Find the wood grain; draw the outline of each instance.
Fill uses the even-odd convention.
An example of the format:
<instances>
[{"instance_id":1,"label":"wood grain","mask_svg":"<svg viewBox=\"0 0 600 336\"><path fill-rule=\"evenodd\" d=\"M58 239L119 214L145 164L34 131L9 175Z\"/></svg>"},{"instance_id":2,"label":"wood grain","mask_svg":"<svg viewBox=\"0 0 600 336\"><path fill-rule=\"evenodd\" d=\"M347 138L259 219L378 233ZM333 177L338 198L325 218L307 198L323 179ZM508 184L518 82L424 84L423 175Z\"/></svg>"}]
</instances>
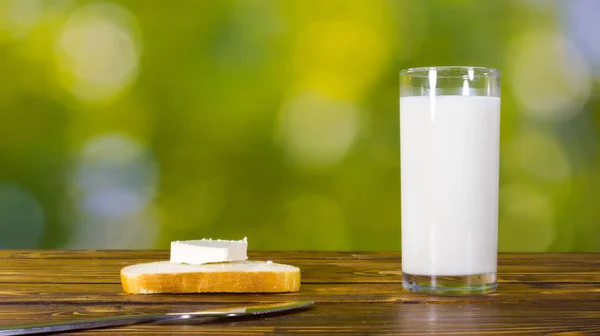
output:
<instances>
[{"instance_id":1,"label":"wood grain","mask_svg":"<svg viewBox=\"0 0 600 336\"><path fill-rule=\"evenodd\" d=\"M19 259L0 259L0 283L120 283L119 274L121 268L133 264L161 260L146 258L126 259L122 258L114 259L95 258L91 259L63 259L17 258ZM256 257L252 260L270 260L294 265L301 268L303 283L309 284L324 283L402 283L401 261L385 259L359 259L355 260L341 259L285 259L272 255L268 257ZM577 283L600 283L600 258L574 263L572 259L538 260L534 262L520 259L500 260L498 269L500 283L527 283L550 282Z\"/></svg>"},{"instance_id":2,"label":"wood grain","mask_svg":"<svg viewBox=\"0 0 600 336\"><path fill-rule=\"evenodd\" d=\"M113 259L139 259L160 260L169 259L169 250L0 250L0 259ZM353 260L360 259L372 260L385 259L401 259L401 252L361 251L296 251L292 250L284 251L251 251L247 253L250 258L304 259L315 259L319 260L336 259L349 259ZM596 264L600 263L600 254L596 253L500 253L498 258L500 262L504 261L544 261L575 260L579 263L586 263L590 262Z\"/></svg>"},{"instance_id":3,"label":"wood grain","mask_svg":"<svg viewBox=\"0 0 600 336\"><path fill-rule=\"evenodd\" d=\"M118 274L122 267L135 263L169 259L166 251L0 251L0 325L83 318L125 313L150 313L185 311L233 305L294 300L316 300L317 306L302 312L261 318L214 321L182 325L145 325L90 331L81 334L124 334L129 335L184 334L338 334L461 335L467 334L522 335L554 334L559 335L600 335L600 254L499 254L499 290L488 295L463 297L433 296L403 291L401 284L401 254L396 252L250 251L250 259L278 261L299 266L302 270L302 286L300 292L283 294L257 294L129 295L122 292Z\"/></svg>"},{"instance_id":4,"label":"wood grain","mask_svg":"<svg viewBox=\"0 0 600 336\"><path fill-rule=\"evenodd\" d=\"M503 302L507 303L526 302L591 302L600 301L600 287L595 284L565 284L559 283L517 284L507 284L499 287L496 292L486 295L464 296L459 297L426 295L403 290L401 284L303 284L300 291L296 293L264 294L176 294L131 295L124 293L119 284L49 284L0 284L0 302L5 303L33 303L41 301L49 303L84 303L91 302L114 303L155 303L159 302L172 304L196 302L212 303L239 302L277 302L291 300L312 300L320 302L389 302L410 303Z\"/></svg>"},{"instance_id":5,"label":"wood grain","mask_svg":"<svg viewBox=\"0 0 600 336\"><path fill-rule=\"evenodd\" d=\"M230 334L299 333L322 334L367 333L371 332L404 335L458 334L484 332L503 335L524 334L542 334L564 332L586 332L592 334L600 330L600 303L547 305L541 306L529 303L521 304L488 304L426 305L383 303L376 305L358 302L344 304L322 303L310 309L295 313L275 315L257 319L209 320L196 320L193 324L147 325L134 326L89 332L85 334L158 334L162 333L193 334L203 333L214 334ZM151 314L165 312L185 312L197 309L207 309L224 306L203 304L195 305L187 304L173 305L61 305L22 305L0 306L0 325L8 325L17 321L59 321L110 316L116 314Z\"/></svg>"}]
</instances>

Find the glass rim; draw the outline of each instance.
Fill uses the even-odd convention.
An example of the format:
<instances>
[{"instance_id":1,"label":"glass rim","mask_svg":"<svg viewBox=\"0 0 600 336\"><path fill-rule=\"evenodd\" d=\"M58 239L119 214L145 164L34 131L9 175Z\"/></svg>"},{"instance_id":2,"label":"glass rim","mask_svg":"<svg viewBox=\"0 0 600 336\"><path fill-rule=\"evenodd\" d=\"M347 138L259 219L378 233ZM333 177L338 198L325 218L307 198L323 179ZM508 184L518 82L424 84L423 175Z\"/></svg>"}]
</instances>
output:
<instances>
[{"instance_id":1,"label":"glass rim","mask_svg":"<svg viewBox=\"0 0 600 336\"><path fill-rule=\"evenodd\" d=\"M449 74L446 72L461 71L466 71L470 70L474 71L474 76L493 77L499 77L500 73L498 69L489 67L475 66L431 66L429 67L417 67L404 69L400 71L400 76L413 77L429 77L429 71L434 70L438 71L435 77L450 78L455 77L459 78L464 76L464 74Z\"/></svg>"}]
</instances>

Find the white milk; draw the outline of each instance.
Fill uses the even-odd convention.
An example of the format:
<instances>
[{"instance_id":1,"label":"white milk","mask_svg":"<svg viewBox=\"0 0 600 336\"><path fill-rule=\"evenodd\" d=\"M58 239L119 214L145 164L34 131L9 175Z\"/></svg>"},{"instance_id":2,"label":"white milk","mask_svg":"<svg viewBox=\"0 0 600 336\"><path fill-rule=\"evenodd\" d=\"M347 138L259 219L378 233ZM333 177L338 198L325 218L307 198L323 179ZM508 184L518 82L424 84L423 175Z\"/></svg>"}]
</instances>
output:
<instances>
[{"instance_id":1,"label":"white milk","mask_svg":"<svg viewBox=\"0 0 600 336\"><path fill-rule=\"evenodd\" d=\"M497 243L500 99L495 97L463 96L439 96L433 97L404 97L400 98L402 232L402 271L414 275L464 275L496 272Z\"/></svg>"}]
</instances>

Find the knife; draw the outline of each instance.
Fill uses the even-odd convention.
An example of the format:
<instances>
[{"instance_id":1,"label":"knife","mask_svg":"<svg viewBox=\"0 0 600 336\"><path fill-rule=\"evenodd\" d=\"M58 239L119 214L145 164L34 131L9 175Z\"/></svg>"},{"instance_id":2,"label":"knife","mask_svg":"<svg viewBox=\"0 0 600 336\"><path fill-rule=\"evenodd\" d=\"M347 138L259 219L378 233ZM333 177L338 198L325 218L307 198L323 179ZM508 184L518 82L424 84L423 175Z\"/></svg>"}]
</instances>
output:
<instances>
[{"instance_id":1,"label":"knife","mask_svg":"<svg viewBox=\"0 0 600 336\"><path fill-rule=\"evenodd\" d=\"M298 301L296 302L284 302L241 307L231 307L219 309L181 313L154 314L132 315L100 318L83 320L41 323L37 324L24 324L8 326L0 326L0 336L48 333L122 326L144 323L189 320L202 317L234 317L251 316L284 312L308 307L314 304L314 301Z\"/></svg>"}]
</instances>

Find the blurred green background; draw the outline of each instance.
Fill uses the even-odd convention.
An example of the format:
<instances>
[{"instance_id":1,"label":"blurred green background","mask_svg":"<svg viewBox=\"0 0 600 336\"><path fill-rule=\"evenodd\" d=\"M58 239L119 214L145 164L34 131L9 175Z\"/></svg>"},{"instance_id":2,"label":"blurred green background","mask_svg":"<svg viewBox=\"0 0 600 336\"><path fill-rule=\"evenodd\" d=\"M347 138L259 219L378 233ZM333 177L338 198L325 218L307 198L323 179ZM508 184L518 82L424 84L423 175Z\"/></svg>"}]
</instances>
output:
<instances>
[{"instance_id":1,"label":"blurred green background","mask_svg":"<svg viewBox=\"0 0 600 336\"><path fill-rule=\"evenodd\" d=\"M0 248L166 248L171 240L200 238L249 239L250 249L400 250L398 71L406 67L440 65L474 65L496 67L502 71L501 185L499 243L501 251L600 251L600 164L598 152L600 121L600 1L592 0L394 0L177 0L85 1L67 0L0 0Z\"/></svg>"}]
</instances>

